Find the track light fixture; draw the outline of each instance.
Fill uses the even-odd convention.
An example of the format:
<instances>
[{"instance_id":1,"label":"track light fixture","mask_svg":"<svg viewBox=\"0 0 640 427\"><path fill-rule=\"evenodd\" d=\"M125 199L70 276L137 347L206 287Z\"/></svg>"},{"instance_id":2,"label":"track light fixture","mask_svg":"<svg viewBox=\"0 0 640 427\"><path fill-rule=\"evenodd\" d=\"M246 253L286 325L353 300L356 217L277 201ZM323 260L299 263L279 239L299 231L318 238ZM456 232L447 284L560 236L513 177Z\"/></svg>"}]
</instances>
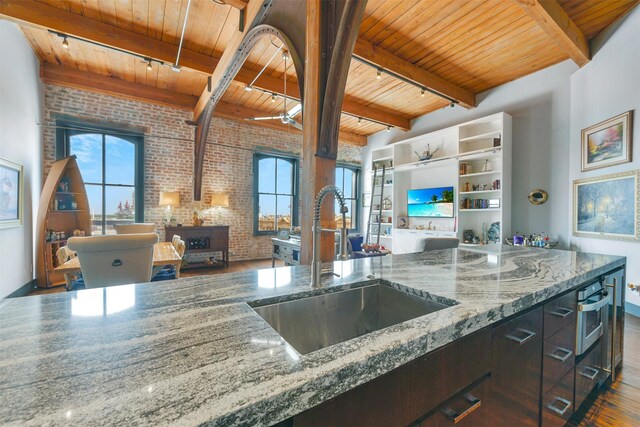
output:
<instances>
[{"instance_id":1,"label":"track light fixture","mask_svg":"<svg viewBox=\"0 0 640 427\"><path fill-rule=\"evenodd\" d=\"M454 108L455 106L455 102L451 102L450 106L452 107L450 108Z\"/></svg>"},{"instance_id":2,"label":"track light fixture","mask_svg":"<svg viewBox=\"0 0 640 427\"><path fill-rule=\"evenodd\" d=\"M271 102L274 103L275 103L277 97L275 93L274 92L271 96Z\"/></svg>"},{"instance_id":3,"label":"track light fixture","mask_svg":"<svg viewBox=\"0 0 640 427\"><path fill-rule=\"evenodd\" d=\"M362 117L359 117L358 120L358 125L361 125L362 123Z\"/></svg>"},{"instance_id":4,"label":"track light fixture","mask_svg":"<svg viewBox=\"0 0 640 427\"><path fill-rule=\"evenodd\" d=\"M69 48L69 44L66 35L65 37L64 35L62 44L63 48L67 49Z\"/></svg>"},{"instance_id":5,"label":"track light fixture","mask_svg":"<svg viewBox=\"0 0 640 427\"><path fill-rule=\"evenodd\" d=\"M151 71L152 69L152 64L151 59L147 59L147 63L146 67L148 71Z\"/></svg>"},{"instance_id":6,"label":"track light fixture","mask_svg":"<svg viewBox=\"0 0 640 427\"><path fill-rule=\"evenodd\" d=\"M388 125L386 130L388 131L386 132L390 132L392 128L392 126Z\"/></svg>"},{"instance_id":7,"label":"track light fixture","mask_svg":"<svg viewBox=\"0 0 640 427\"><path fill-rule=\"evenodd\" d=\"M426 92L425 88L423 88L422 87L420 96L423 97L425 96L425 92Z\"/></svg>"},{"instance_id":8,"label":"track light fixture","mask_svg":"<svg viewBox=\"0 0 640 427\"><path fill-rule=\"evenodd\" d=\"M381 79L382 69L379 68L378 70L377 68L376 79L380 80Z\"/></svg>"}]
</instances>

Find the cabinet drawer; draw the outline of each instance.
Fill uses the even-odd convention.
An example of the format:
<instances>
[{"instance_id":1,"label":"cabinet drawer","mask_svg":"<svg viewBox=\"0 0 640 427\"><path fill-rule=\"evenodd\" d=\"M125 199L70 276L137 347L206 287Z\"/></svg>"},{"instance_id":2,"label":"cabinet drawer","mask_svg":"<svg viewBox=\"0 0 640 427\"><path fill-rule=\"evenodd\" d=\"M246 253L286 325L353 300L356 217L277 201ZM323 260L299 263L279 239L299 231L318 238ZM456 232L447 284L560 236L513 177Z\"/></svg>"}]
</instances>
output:
<instances>
[{"instance_id":1,"label":"cabinet drawer","mask_svg":"<svg viewBox=\"0 0 640 427\"><path fill-rule=\"evenodd\" d=\"M421 422L411 426L428 427L447 427L455 425L462 427L488 427L488 407L486 403L490 389L490 378L486 378L480 383L470 389L459 394L446 402Z\"/></svg>"},{"instance_id":2,"label":"cabinet drawer","mask_svg":"<svg viewBox=\"0 0 640 427\"><path fill-rule=\"evenodd\" d=\"M282 253L289 254L290 256L293 252L293 250L291 246L287 245L281 245L280 249Z\"/></svg>"},{"instance_id":3,"label":"cabinet drawer","mask_svg":"<svg viewBox=\"0 0 640 427\"><path fill-rule=\"evenodd\" d=\"M600 377L603 373L602 369L601 352L601 345L597 344L592 349L582 361L576 366L575 381L575 406L577 410L588 395L598 384Z\"/></svg>"},{"instance_id":4,"label":"cabinet drawer","mask_svg":"<svg viewBox=\"0 0 640 427\"><path fill-rule=\"evenodd\" d=\"M577 299L577 293L573 291L544 305L544 338L546 339L552 336L561 329L571 324L576 325Z\"/></svg>"},{"instance_id":5,"label":"cabinet drawer","mask_svg":"<svg viewBox=\"0 0 640 427\"><path fill-rule=\"evenodd\" d=\"M571 416L573 412L574 378L574 371L572 368L544 397L542 403L542 427L562 427Z\"/></svg>"},{"instance_id":6,"label":"cabinet drawer","mask_svg":"<svg viewBox=\"0 0 640 427\"><path fill-rule=\"evenodd\" d=\"M543 311L540 307L494 328L492 334L492 373L490 405L491 426L519 426L538 427L540 411L539 407L541 387L541 366Z\"/></svg>"},{"instance_id":7,"label":"cabinet drawer","mask_svg":"<svg viewBox=\"0 0 640 427\"><path fill-rule=\"evenodd\" d=\"M570 369L574 367L575 357L574 348L575 350L575 324L569 324L555 334L544 342L543 363L543 395L547 394L564 376Z\"/></svg>"}]
</instances>

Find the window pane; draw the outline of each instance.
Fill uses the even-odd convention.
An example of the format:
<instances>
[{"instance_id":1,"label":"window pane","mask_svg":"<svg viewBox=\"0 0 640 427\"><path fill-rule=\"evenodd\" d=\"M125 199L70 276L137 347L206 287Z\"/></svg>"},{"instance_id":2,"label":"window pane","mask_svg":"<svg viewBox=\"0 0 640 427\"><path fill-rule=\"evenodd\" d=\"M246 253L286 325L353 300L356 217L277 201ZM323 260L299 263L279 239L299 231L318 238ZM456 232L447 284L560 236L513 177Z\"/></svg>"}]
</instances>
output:
<instances>
[{"instance_id":1,"label":"window pane","mask_svg":"<svg viewBox=\"0 0 640 427\"><path fill-rule=\"evenodd\" d=\"M293 179L293 166L291 162L281 159L277 159L277 193L282 194L292 194L293 186L292 177Z\"/></svg>"},{"instance_id":2,"label":"window pane","mask_svg":"<svg viewBox=\"0 0 640 427\"><path fill-rule=\"evenodd\" d=\"M276 196L272 195L259 195L258 218L258 231L271 231L275 230L275 224Z\"/></svg>"},{"instance_id":3,"label":"window pane","mask_svg":"<svg viewBox=\"0 0 640 427\"><path fill-rule=\"evenodd\" d=\"M135 222L135 208L134 204L135 196L135 189L132 187L119 187L105 186L105 201L106 221L105 234L115 234L113 227L114 224L123 224Z\"/></svg>"},{"instance_id":4,"label":"window pane","mask_svg":"<svg viewBox=\"0 0 640 427\"><path fill-rule=\"evenodd\" d=\"M355 175L353 171L347 168L343 169L344 173L344 186L343 191L346 198L350 198L355 197L354 195Z\"/></svg>"},{"instance_id":5,"label":"window pane","mask_svg":"<svg viewBox=\"0 0 640 427\"><path fill-rule=\"evenodd\" d=\"M276 158L266 158L264 159L260 159L258 165L258 191L261 193L275 193L275 172Z\"/></svg>"},{"instance_id":6,"label":"window pane","mask_svg":"<svg viewBox=\"0 0 640 427\"><path fill-rule=\"evenodd\" d=\"M99 185L90 185L85 185L89 204L89 208L91 217L92 229L92 234L102 234L102 187Z\"/></svg>"},{"instance_id":7,"label":"window pane","mask_svg":"<svg viewBox=\"0 0 640 427\"><path fill-rule=\"evenodd\" d=\"M343 181L344 169L340 167L336 167L335 174L335 184L339 189L343 190Z\"/></svg>"},{"instance_id":8,"label":"window pane","mask_svg":"<svg viewBox=\"0 0 640 427\"><path fill-rule=\"evenodd\" d=\"M89 182L94 183L102 183L102 134L80 134L78 135L72 135L69 139L69 155L76 155L76 160L82 176L85 183Z\"/></svg>"},{"instance_id":9,"label":"window pane","mask_svg":"<svg viewBox=\"0 0 640 427\"><path fill-rule=\"evenodd\" d=\"M290 196L277 196L277 229L290 229L292 224L292 202L293 198Z\"/></svg>"},{"instance_id":10,"label":"window pane","mask_svg":"<svg viewBox=\"0 0 640 427\"><path fill-rule=\"evenodd\" d=\"M132 143L118 137L107 135L105 145L105 183L110 184L116 184L135 185L135 145Z\"/></svg>"}]
</instances>

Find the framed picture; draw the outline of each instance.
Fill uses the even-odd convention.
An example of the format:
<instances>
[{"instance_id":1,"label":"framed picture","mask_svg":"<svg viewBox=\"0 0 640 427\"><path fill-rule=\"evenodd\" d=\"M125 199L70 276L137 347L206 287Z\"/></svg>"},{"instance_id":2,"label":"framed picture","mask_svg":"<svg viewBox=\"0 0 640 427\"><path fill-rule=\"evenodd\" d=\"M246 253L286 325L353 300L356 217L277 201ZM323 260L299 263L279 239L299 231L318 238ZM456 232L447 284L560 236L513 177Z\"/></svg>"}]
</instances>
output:
<instances>
[{"instance_id":1,"label":"framed picture","mask_svg":"<svg viewBox=\"0 0 640 427\"><path fill-rule=\"evenodd\" d=\"M3 158L0 158L0 229L5 228L17 227L22 224L24 192L23 185L23 166Z\"/></svg>"},{"instance_id":2,"label":"framed picture","mask_svg":"<svg viewBox=\"0 0 640 427\"><path fill-rule=\"evenodd\" d=\"M404 216L398 216L398 221L397 228L402 229L407 229L409 228L409 224L408 217Z\"/></svg>"},{"instance_id":3,"label":"framed picture","mask_svg":"<svg viewBox=\"0 0 640 427\"><path fill-rule=\"evenodd\" d=\"M582 172L586 171L615 165L632 161L631 155L632 139L632 121L633 111L629 111L582 130L581 137L582 167Z\"/></svg>"},{"instance_id":4,"label":"framed picture","mask_svg":"<svg viewBox=\"0 0 640 427\"><path fill-rule=\"evenodd\" d=\"M278 238L283 240L287 240L290 238L290 234L289 229L279 229L278 232L277 236Z\"/></svg>"},{"instance_id":5,"label":"framed picture","mask_svg":"<svg viewBox=\"0 0 640 427\"><path fill-rule=\"evenodd\" d=\"M640 206L640 170L608 175L599 177L574 181L574 201L573 234L577 236L621 240L640 240L640 222L639 218Z\"/></svg>"}]
</instances>

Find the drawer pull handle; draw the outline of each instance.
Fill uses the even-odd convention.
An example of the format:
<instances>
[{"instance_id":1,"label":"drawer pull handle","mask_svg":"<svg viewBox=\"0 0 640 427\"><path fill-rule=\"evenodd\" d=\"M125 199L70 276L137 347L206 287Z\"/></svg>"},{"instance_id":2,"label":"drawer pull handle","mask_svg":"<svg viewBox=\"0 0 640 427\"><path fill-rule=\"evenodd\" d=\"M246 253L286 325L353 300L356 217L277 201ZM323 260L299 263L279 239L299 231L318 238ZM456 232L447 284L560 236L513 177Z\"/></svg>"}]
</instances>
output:
<instances>
[{"instance_id":1,"label":"drawer pull handle","mask_svg":"<svg viewBox=\"0 0 640 427\"><path fill-rule=\"evenodd\" d=\"M524 329L519 328L513 333L505 336L507 338L516 342L520 345L524 344L536 336L535 332ZM522 337L517 336L516 334L524 334L524 336Z\"/></svg>"},{"instance_id":2,"label":"drawer pull handle","mask_svg":"<svg viewBox=\"0 0 640 427\"><path fill-rule=\"evenodd\" d=\"M463 420L466 417L476 410L481 406L481 400L469 393L465 393L462 398L471 405L467 409L460 413L456 411L449 407L442 409L443 414L450 420L456 424Z\"/></svg>"},{"instance_id":3,"label":"drawer pull handle","mask_svg":"<svg viewBox=\"0 0 640 427\"><path fill-rule=\"evenodd\" d=\"M566 412L571 406L572 402L561 397L556 397L554 401L548 405L546 407L560 416L563 416ZM558 402L564 404L564 408L560 409L554 405Z\"/></svg>"},{"instance_id":4,"label":"drawer pull handle","mask_svg":"<svg viewBox=\"0 0 640 427\"><path fill-rule=\"evenodd\" d=\"M557 347L553 352L549 354L549 356L562 362L563 363L567 361L573 353L572 351L561 347ZM564 355L561 355L557 353L564 353Z\"/></svg>"},{"instance_id":5,"label":"drawer pull handle","mask_svg":"<svg viewBox=\"0 0 640 427\"><path fill-rule=\"evenodd\" d=\"M558 307L553 311L548 312L554 316L562 318L565 318L574 312L574 310L573 309Z\"/></svg>"},{"instance_id":6,"label":"drawer pull handle","mask_svg":"<svg viewBox=\"0 0 640 427\"><path fill-rule=\"evenodd\" d=\"M587 378L592 381L596 378L600 371L597 368L589 367L588 366L583 368L582 372L579 374ZM592 373L587 373L587 371L589 371Z\"/></svg>"}]
</instances>

